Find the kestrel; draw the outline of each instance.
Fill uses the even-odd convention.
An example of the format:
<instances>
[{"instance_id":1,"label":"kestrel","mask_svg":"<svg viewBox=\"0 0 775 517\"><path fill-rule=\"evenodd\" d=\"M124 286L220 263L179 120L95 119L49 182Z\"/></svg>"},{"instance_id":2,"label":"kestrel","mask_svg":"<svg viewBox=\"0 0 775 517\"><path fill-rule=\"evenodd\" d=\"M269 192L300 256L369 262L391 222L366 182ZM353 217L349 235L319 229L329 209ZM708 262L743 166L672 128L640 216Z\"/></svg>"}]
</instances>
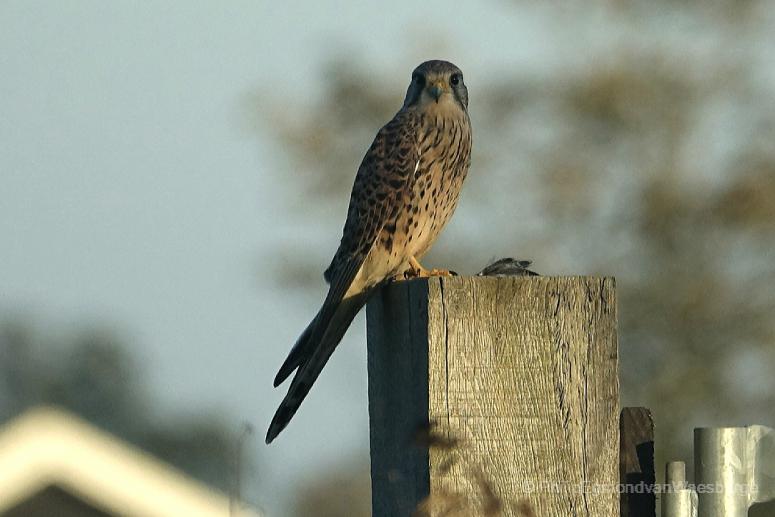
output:
<instances>
[{"instance_id":1,"label":"kestrel","mask_svg":"<svg viewBox=\"0 0 775 517\"><path fill-rule=\"evenodd\" d=\"M403 105L393 119L380 129L360 165L354 183L340 245L324 275L330 287L322 307L298 339L274 380L275 388L296 370L288 392L276 412L267 433L266 442L270 443L288 424L356 315L377 287L391 279L404 276L426 276L449 273L442 270L427 271L417 262L430 248L453 213L469 167L472 136L468 111L468 94L461 70L451 62L436 60L422 63L414 70Z\"/></svg>"}]
</instances>

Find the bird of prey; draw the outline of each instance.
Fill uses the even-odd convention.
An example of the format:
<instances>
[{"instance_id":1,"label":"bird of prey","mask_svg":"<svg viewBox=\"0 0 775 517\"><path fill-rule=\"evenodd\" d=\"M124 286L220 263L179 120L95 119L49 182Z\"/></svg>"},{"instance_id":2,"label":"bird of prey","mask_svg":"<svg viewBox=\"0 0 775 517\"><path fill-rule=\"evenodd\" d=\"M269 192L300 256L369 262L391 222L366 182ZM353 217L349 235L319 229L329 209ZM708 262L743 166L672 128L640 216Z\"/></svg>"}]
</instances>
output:
<instances>
[{"instance_id":1,"label":"bird of prey","mask_svg":"<svg viewBox=\"0 0 775 517\"><path fill-rule=\"evenodd\" d=\"M275 387L296 371L287 393L275 414L267 433L266 442L270 443L288 424L356 315L377 287L394 278L450 274L443 270L427 270L417 261L427 252L454 211L469 167L472 138L468 109L468 94L461 70L449 61L434 60L422 63L413 72L403 105L391 121L379 130L356 174L340 245L323 276L330 286L322 307L295 343L274 380Z\"/></svg>"}]
</instances>

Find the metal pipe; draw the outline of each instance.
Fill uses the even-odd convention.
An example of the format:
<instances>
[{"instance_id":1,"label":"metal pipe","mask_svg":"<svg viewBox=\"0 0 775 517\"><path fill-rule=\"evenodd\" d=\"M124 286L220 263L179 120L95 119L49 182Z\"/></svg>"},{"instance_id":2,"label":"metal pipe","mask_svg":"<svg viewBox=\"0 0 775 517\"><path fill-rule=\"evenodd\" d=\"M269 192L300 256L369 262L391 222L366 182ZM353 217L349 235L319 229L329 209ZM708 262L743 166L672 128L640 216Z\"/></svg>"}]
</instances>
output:
<instances>
[{"instance_id":1,"label":"metal pipe","mask_svg":"<svg viewBox=\"0 0 775 517\"><path fill-rule=\"evenodd\" d=\"M748 467L746 451L747 429L739 427L730 428L698 428L694 430L695 478L700 510L705 517L747 517L748 507L748 495L738 488L746 484Z\"/></svg>"},{"instance_id":2,"label":"metal pipe","mask_svg":"<svg viewBox=\"0 0 775 517\"><path fill-rule=\"evenodd\" d=\"M762 426L714 428L696 428L694 434L695 472L696 489L698 494L699 512L703 517L747 517L749 507L754 503L767 501L775 497L775 430Z\"/></svg>"},{"instance_id":3,"label":"metal pipe","mask_svg":"<svg viewBox=\"0 0 775 517\"><path fill-rule=\"evenodd\" d=\"M686 467L684 462L675 461L667 463L666 470L666 491L662 493L661 501L661 517L697 517L697 494L691 488L687 488L686 477Z\"/></svg>"},{"instance_id":4,"label":"metal pipe","mask_svg":"<svg viewBox=\"0 0 775 517\"><path fill-rule=\"evenodd\" d=\"M752 466L751 471L752 488L750 504L768 501L775 499L775 429L759 425L748 426L748 441L750 462Z\"/></svg>"}]
</instances>

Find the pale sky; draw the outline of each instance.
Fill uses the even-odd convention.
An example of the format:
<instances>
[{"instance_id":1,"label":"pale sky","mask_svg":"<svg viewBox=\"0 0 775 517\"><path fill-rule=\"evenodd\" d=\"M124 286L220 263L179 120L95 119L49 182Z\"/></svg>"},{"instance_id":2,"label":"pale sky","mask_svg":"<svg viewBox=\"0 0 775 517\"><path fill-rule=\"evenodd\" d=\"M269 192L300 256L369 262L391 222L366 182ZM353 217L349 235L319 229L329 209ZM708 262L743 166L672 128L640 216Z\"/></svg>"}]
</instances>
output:
<instances>
[{"instance_id":1,"label":"pale sky","mask_svg":"<svg viewBox=\"0 0 775 517\"><path fill-rule=\"evenodd\" d=\"M570 30L561 15L536 7L518 12L509 2L417 2L374 3L256 2L152 2L54 1L0 2L0 315L21 314L55 330L89 324L107 324L129 339L162 406L176 410L216 409L254 425L260 480L247 497L277 515L282 515L296 484L350 458L365 458L368 444L364 323L361 315L290 426L270 448L263 445L263 434L284 390L272 390L271 380L294 340L317 310L325 285L311 295L283 288L261 266L281 243L302 243L320 228L314 220L305 225L304 206L288 206L277 171L289 172L278 143L245 130L245 96L258 91L297 96L302 105L321 93L320 72L323 62L349 51L373 63L374 70L404 74L385 84L394 89L399 107L412 67L428 58L447 58L465 69L470 87L500 67L518 68L528 75L595 58L618 33L594 30L606 21L604 13L590 12L588 22ZM324 243L321 257L334 250L343 214L334 214L336 232L314 239Z\"/></svg>"}]
</instances>

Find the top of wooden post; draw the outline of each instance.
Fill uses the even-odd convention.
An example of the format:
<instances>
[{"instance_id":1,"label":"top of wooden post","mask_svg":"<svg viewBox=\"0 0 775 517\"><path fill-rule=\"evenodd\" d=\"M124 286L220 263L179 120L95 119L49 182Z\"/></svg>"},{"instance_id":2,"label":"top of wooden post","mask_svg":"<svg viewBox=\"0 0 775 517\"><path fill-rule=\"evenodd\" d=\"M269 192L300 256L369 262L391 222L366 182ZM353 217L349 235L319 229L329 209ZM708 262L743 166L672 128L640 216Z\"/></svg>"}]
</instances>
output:
<instances>
[{"instance_id":1,"label":"top of wooden post","mask_svg":"<svg viewBox=\"0 0 775 517\"><path fill-rule=\"evenodd\" d=\"M618 516L618 392L615 288L613 278L575 277L517 277L511 278L457 277L415 280L387 285L368 305L369 392L374 515L443 515L524 515L526 510L542 516Z\"/></svg>"}]
</instances>

